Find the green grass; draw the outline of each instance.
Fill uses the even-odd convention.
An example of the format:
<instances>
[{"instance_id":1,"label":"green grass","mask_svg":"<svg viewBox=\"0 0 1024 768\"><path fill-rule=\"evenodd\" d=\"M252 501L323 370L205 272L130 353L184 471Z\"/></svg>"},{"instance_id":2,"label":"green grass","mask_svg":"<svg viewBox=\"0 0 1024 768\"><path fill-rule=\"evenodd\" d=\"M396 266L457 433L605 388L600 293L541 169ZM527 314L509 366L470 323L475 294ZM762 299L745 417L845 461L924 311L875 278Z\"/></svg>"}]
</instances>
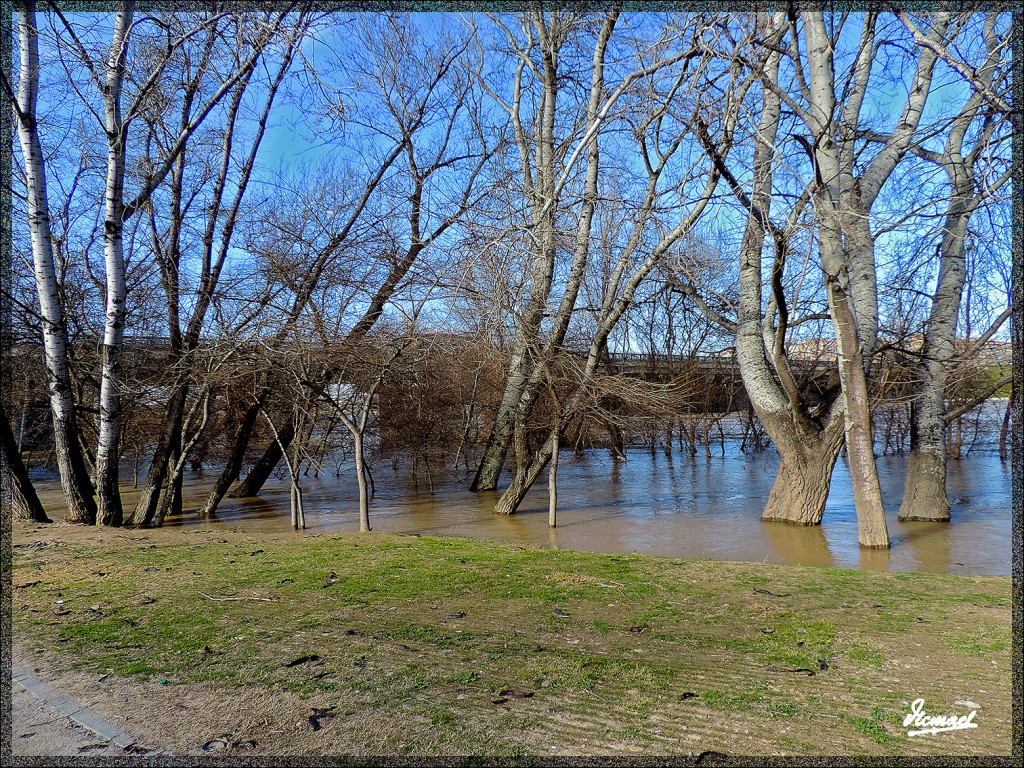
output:
<instances>
[{"instance_id":1,"label":"green grass","mask_svg":"<svg viewBox=\"0 0 1024 768\"><path fill-rule=\"evenodd\" d=\"M847 715L846 719L853 727L855 731L868 737L874 742L883 746L889 744L892 740L892 738L885 728L881 721L872 717L865 718L851 715Z\"/></svg>"},{"instance_id":2,"label":"green grass","mask_svg":"<svg viewBox=\"0 0 1024 768\"><path fill-rule=\"evenodd\" d=\"M878 652L864 644L853 644L846 652L847 658L856 663L869 665L875 667L881 667L884 662L884 657Z\"/></svg>"},{"instance_id":3,"label":"green grass","mask_svg":"<svg viewBox=\"0 0 1024 768\"><path fill-rule=\"evenodd\" d=\"M701 693L700 697L707 706L713 709L729 711L748 711L761 703L763 697L761 693L745 691L733 691L727 692L711 689Z\"/></svg>"},{"instance_id":4,"label":"green grass","mask_svg":"<svg viewBox=\"0 0 1024 768\"><path fill-rule=\"evenodd\" d=\"M956 636L947 638L949 645L959 652L966 655L984 658L990 658L1009 648L1010 644L1009 639L995 638L988 632L982 632L978 634Z\"/></svg>"},{"instance_id":5,"label":"green grass","mask_svg":"<svg viewBox=\"0 0 1024 768\"><path fill-rule=\"evenodd\" d=\"M14 633L37 648L54 649L82 669L181 685L209 682L224 690L253 687L335 697L346 707L395 724L386 747L396 754L429 754L432 750L512 756L533 754L537 744L566 742L569 734L597 745L627 744L637 749L737 751L731 717L745 718L748 749L785 749L794 744L893 754L909 747L896 725L904 699L944 700L937 682L916 677L915 665L926 652L943 664L955 648L961 691L998 690L1009 670L1009 578L895 574L546 550L484 541L373 534L267 538L212 533L150 532L160 546L120 538L103 546L61 542L15 549ZM1000 730L991 721L981 738L997 738ZM502 690L532 693L530 697L500 696ZM699 743L684 739L697 728ZM795 722L801 731L783 734Z\"/></svg>"}]
</instances>

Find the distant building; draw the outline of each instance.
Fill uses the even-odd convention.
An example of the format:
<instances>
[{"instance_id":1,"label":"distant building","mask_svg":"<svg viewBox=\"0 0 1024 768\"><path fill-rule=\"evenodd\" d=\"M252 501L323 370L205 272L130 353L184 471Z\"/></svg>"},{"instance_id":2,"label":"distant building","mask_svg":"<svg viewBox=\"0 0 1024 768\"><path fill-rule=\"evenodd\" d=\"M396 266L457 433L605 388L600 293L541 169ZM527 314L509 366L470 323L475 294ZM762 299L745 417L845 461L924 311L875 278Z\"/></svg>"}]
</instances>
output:
<instances>
[{"instance_id":1,"label":"distant building","mask_svg":"<svg viewBox=\"0 0 1024 768\"><path fill-rule=\"evenodd\" d=\"M832 338L811 338L789 345L788 356L791 360L833 362L837 359L836 350L837 352L836 339Z\"/></svg>"}]
</instances>

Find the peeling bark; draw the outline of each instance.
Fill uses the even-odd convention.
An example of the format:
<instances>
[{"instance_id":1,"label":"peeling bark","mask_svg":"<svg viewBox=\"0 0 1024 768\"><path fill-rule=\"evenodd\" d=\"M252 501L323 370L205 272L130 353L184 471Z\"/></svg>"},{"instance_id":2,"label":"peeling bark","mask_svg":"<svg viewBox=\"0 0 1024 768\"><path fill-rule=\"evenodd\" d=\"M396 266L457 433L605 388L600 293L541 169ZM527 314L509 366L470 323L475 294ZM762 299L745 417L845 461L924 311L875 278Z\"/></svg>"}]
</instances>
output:
<instances>
[{"instance_id":1,"label":"peeling bark","mask_svg":"<svg viewBox=\"0 0 1024 768\"><path fill-rule=\"evenodd\" d=\"M921 398L913 403L911 409L911 446L903 499L899 514L900 521L950 521L950 507L946 493L946 454L944 404L940 395L938 404L933 398Z\"/></svg>"},{"instance_id":2,"label":"peeling bark","mask_svg":"<svg viewBox=\"0 0 1024 768\"><path fill-rule=\"evenodd\" d=\"M841 149L833 138L832 122L836 113L835 87L831 44L820 12L804 13L810 88L810 110L805 118L815 137L811 157L815 170L815 213L818 224L818 244L819 256L825 275L830 311L836 336L838 365L845 423L845 433L855 505L857 510L859 539L861 546L872 548L889 548L884 509L874 456L870 405L867 388L864 351L873 347L873 340L863 341L851 292L850 262L854 255L846 250L843 226L844 217L858 213L849 209L849 197L843 186L844 167Z\"/></svg>"},{"instance_id":3,"label":"peeling bark","mask_svg":"<svg viewBox=\"0 0 1024 768\"><path fill-rule=\"evenodd\" d=\"M103 92L105 129L108 142L106 183L104 197L104 257L106 273L106 298L99 399L99 416L96 458L96 481L100 523L107 526L120 526L124 520L119 484L119 456L123 393L122 354L127 292L123 246L125 149L126 132L121 113L122 82L127 54L127 41L133 15L133 3L118 4L106 68Z\"/></svg>"}]
</instances>

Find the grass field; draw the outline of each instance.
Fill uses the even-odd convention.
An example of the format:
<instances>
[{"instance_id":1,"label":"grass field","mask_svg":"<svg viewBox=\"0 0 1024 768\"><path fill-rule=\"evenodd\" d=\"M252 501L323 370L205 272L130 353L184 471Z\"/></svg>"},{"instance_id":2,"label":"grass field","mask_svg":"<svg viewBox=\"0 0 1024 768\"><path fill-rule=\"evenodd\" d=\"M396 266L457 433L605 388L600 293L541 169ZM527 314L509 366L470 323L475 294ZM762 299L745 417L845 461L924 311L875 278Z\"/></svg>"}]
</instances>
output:
<instances>
[{"instance_id":1,"label":"grass field","mask_svg":"<svg viewBox=\"0 0 1024 768\"><path fill-rule=\"evenodd\" d=\"M532 756L582 754L951 754L1009 754L1011 734L1011 586L1009 578L883 573L546 550L476 540L371 534L260 536L205 530L120 531L18 524L14 530L13 617L16 657L33 659L106 712L144 730L148 743L181 753L196 752L217 734L229 752ZM924 698L929 714L968 714L966 701L978 704L977 729L908 738L902 720L916 698Z\"/></svg>"}]
</instances>

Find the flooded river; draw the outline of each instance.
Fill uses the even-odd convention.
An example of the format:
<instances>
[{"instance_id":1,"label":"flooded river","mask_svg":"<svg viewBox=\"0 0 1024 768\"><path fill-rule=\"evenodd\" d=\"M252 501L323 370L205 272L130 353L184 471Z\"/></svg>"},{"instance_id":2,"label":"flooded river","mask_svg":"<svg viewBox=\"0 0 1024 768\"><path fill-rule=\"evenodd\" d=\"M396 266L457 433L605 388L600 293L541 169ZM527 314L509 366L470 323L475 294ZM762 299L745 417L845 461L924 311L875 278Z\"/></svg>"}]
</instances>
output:
<instances>
[{"instance_id":1,"label":"flooded river","mask_svg":"<svg viewBox=\"0 0 1024 768\"><path fill-rule=\"evenodd\" d=\"M857 525L845 459L838 461L823 525L807 528L759 521L779 461L774 451L711 458L667 457L634 448L625 462L613 462L606 451L591 451L580 456L564 453L559 466L559 509L557 530L547 526L546 483L537 484L516 516L506 517L491 514L497 494L469 494L465 482L436 482L432 495L421 477L416 491L407 467L393 473L390 463L379 463L375 471L377 494L370 509L373 530L439 536L468 536L607 553L639 553L677 557L859 568L879 570L1008 575L1011 571L1011 471L994 452L975 452L965 459L948 463L948 492L952 507L952 523L899 523L896 518L907 459L894 456L879 457L878 465L887 508L892 549L886 552L860 550L857 541ZM167 520L168 525L210 525L266 532L289 532L287 481L272 479L259 499L225 499L214 521L201 521L186 510L198 508L213 477L187 479L184 515ZM340 477L302 478L308 527L310 533L358 530L357 491L350 471ZM62 500L58 483L50 479L36 483L51 516L58 516ZM137 497L129 484L124 495L127 508Z\"/></svg>"}]
</instances>

